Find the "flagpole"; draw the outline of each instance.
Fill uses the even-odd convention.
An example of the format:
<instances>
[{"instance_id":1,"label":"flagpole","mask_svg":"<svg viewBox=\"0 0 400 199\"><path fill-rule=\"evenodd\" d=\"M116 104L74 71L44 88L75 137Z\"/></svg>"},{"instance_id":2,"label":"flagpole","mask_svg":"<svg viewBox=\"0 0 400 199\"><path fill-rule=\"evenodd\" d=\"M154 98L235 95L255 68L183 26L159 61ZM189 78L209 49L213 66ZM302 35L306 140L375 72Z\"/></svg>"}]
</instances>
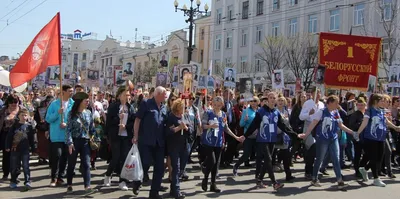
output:
<instances>
[{"instance_id":1,"label":"flagpole","mask_svg":"<svg viewBox=\"0 0 400 199\"><path fill-rule=\"evenodd\" d=\"M60 82L60 98L61 103L60 104L60 108L63 108L62 97L62 88L63 84L62 83L63 79L62 75L63 76L62 58L62 52L61 39L59 35L58 40L60 51L59 56L60 64L59 66L60 70L60 74L59 78ZM57 30L58 28L58 33L61 33L60 13L60 12L57 13L58 17L58 25ZM61 116L61 124L64 123L64 113L62 113Z\"/></svg>"}]
</instances>

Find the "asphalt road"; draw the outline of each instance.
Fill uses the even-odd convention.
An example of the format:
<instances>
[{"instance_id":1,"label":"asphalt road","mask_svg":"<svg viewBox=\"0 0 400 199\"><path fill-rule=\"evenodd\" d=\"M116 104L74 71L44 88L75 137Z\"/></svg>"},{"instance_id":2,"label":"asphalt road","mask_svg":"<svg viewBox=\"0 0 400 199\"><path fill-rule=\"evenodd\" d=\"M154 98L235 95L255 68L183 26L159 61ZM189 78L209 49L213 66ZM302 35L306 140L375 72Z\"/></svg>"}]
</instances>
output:
<instances>
[{"instance_id":1,"label":"asphalt road","mask_svg":"<svg viewBox=\"0 0 400 199\"><path fill-rule=\"evenodd\" d=\"M354 179L352 170L344 170L345 179L349 186L346 191L338 191L335 181L333 171L329 169L330 175L321 179L322 188L310 187L310 182L304 179L303 167L303 163L296 163L292 169L296 178L293 183L286 183L284 188L275 193L270 185L265 189L256 189L255 184L254 175L255 169L242 167L239 171L239 176L233 177L231 168L220 170L220 177L217 184L223 191L218 194L202 191L200 185L202 177L198 164L189 165L189 172L190 180L181 184L182 191L186 193L187 198L202 199L200 198L242 199L246 197L253 199L261 198L264 199L284 198L297 199L345 199L349 198L362 199L395 199L400 198L400 179L393 180L386 178L382 178L387 185L385 188L370 186ZM49 188L49 170L47 166L42 165L38 165L36 160L32 160L31 167L32 185L33 189L26 192L21 192L22 188L18 188L13 190L9 189L9 183L0 181L0 199L18 198L31 199L47 199L70 198L102 198L106 199L119 198L147 198L150 187L145 185L138 196L134 196L131 190L127 191L120 191L118 188L118 178L113 178L113 183L111 187L102 187L103 181L103 175L107 167L106 162L102 161L97 162L98 170L92 172L92 186L98 189L99 191L89 196L84 196L83 187L83 180L78 171L74 179L74 193L66 195L66 187ZM282 183L285 178L284 173L276 173L277 179L281 179ZM165 197L169 197L169 191L165 192L159 192ZM163 185L169 187L168 181L164 180ZM23 180L23 175L20 175L20 179ZM397 174L400 171L396 170Z\"/></svg>"}]
</instances>

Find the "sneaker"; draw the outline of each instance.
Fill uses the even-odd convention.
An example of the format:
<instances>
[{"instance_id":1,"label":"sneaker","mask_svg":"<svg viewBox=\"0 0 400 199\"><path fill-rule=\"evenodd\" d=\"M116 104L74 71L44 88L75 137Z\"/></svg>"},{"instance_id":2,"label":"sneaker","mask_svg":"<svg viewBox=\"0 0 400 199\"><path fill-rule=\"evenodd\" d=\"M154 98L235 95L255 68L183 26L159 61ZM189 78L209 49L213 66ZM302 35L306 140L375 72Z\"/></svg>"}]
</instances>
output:
<instances>
[{"instance_id":1,"label":"sneaker","mask_svg":"<svg viewBox=\"0 0 400 199\"><path fill-rule=\"evenodd\" d=\"M262 181L259 181L261 180L257 181L256 186L259 190L260 189L267 188L267 184L266 186Z\"/></svg>"},{"instance_id":2,"label":"sneaker","mask_svg":"<svg viewBox=\"0 0 400 199\"><path fill-rule=\"evenodd\" d=\"M98 191L99 190L95 189L89 187L85 189L85 195L84 193L85 196L90 195Z\"/></svg>"},{"instance_id":3,"label":"sneaker","mask_svg":"<svg viewBox=\"0 0 400 199\"><path fill-rule=\"evenodd\" d=\"M386 185L381 179L377 178L378 179L374 179L373 184L375 186L381 187L385 187Z\"/></svg>"},{"instance_id":4,"label":"sneaker","mask_svg":"<svg viewBox=\"0 0 400 199\"><path fill-rule=\"evenodd\" d=\"M16 183L10 183L10 188L13 189L17 188L18 187Z\"/></svg>"},{"instance_id":5,"label":"sneaker","mask_svg":"<svg viewBox=\"0 0 400 199\"><path fill-rule=\"evenodd\" d=\"M24 189L21 191L24 192L31 190L32 188L30 183L26 183Z\"/></svg>"},{"instance_id":6,"label":"sneaker","mask_svg":"<svg viewBox=\"0 0 400 199\"><path fill-rule=\"evenodd\" d=\"M276 191L284 187L284 184L282 183L283 184L279 183L275 183L273 186L274 190Z\"/></svg>"},{"instance_id":7,"label":"sneaker","mask_svg":"<svg viewBox=\"0 0 400 199\"><path fill-rule=\"evenodd\" d=\"M108 187L111 186L111 177L109 176L105 176L104 181L104 186Z\"/></svg>"},{"instance_id":8,"label":"sneaker","mask_svg":"<svg viewBox=\"0 0 400 199\"><path fill-rule=\"evenodd\" d=\"M52 187L56 187L56 181L54 180L52 180L49 186Z\"/></svg>"},{"instance_id":9,"label":"sneaker","mask_svg":"<svg viewBox=\"0 0 400 199\"><path fill-rule=\"evenodd\" d=\"M60 179L57 179L56 184L56 186L63 186L65 184L64 180Z\"/></svg>"},{"instance_id":10,"label":"sneaker","mask_svg":"<svg viewBox=\"0 0 400 199\"><path fill-rule=\"evenodd\" d=\"M120 190L124 191L128 191L128 187L127 187L125 182L121 182L119 185Z\"/></svg>"},{"instance_id":11,"label":"sneaker","mask_svg":"<svg viewBox=\"0 0 400 199\"><path fill-rule=\"evenodd\" d=\"M396 178L396 177L393 173L389 173L388 176L388 177L392 179Z\"/></svg>"},{"instance_id":12,"label":"sneaker","mask_svg":"<svg viewBox=\"0 0 400 199\"><path fill-rule=\"evenodd\" d=\"M201 188L202 186L202 190L206 192L208 188L208 179L204 178L202 181Z\"/></svg>"},{"instance_id":13,"label":"sneaker","mask_svg":"<svg viewBox=\"0 0 400 199\"><path fill-rule=\"evenodd\" d=\"M340 182L338 182L338 189L342 190L348 186L348 184L346 184L342 181Z\"/></svg>"},{"instance_id":14,"label":"sneaker","mask_svg":"<svg viewBox=\"0 0 400 199\"><path fill-rule=\"evenodd\" d=\"M321 185L319 181L320 180L312 180L311 183L311 185L317 187L321 187Z\"/></svg>"},{"instance_id":15,"label":"sneaker","mask_svg":"<svg viewBox=\"0 0 400 199\"><path fill-rule=\"evenodd\" d=\"M324 170L320 170L320 173L324 175L325 176L329 176L330 175L327 171L326 169Z\"/></svg>"},{"instance_id":16,"label":"sneaker","mask_svg":"<svg viewBox=\"0 0 400 199\"><path fill-rule=\"evenodd\" d=\"M368 174L365 168L364 167L360 167L359 170L359 171L362 176L364 182L368 182L369 180Z\"/></svg>"},{"instance_id":17,"label":"sneaker","mask_svg":"<svg viewBox=\"0 0 400 199\"><path fill-rule=\"evenodd\" d=\"M67 190L67 194L69 194L73 193L73 188L72 187L68 187Z\"/></svg>"}]
</instances>

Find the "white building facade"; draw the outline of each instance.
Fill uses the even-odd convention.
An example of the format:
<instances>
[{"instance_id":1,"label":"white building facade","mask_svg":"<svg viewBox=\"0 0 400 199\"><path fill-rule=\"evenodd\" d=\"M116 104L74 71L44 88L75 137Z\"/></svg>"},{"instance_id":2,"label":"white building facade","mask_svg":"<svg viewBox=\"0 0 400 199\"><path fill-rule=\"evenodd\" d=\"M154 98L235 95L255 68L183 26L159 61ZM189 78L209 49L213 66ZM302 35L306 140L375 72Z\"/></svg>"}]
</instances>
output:
<instances>
[{"instance_id":1,"label":"white building facade","mask_svg":"<svg viewBox=\"0 0 400 199\"><path fill-rule=\"evenodd\" d=\"M308 33L317 37L317 33L322 32L328 32L346 34L361 35L375 36L384 38L383 43L383 49L384 57L388 50L387 42L384 41L388 34L383 27L384 21L399 21L400 17L396 14L397 0L284 0L214 0L212 4L212 16L211 40L210 59L214 61L214 66L233 67L237 68L238 78L248 75L242 72L243 67L259 64L260 60L257 59L256 55L263 52L261 44L266 37L276 37L280 36L287 37ZM265 72L262 68L255 76L263 76ZM380 76L384 75L381 70Z\"/></svg>"}]
</instances>

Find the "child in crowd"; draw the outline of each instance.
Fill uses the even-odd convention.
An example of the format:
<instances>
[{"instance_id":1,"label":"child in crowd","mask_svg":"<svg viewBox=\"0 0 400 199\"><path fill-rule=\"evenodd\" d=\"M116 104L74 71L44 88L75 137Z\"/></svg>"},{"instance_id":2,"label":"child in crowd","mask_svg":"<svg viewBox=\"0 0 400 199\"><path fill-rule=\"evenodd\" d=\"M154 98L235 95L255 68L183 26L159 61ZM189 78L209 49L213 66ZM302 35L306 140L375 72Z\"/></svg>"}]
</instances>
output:
<instances>
[{"instance_id":1,"label":"child in crowd","mask_svg":"<svg viewBox=\"0 0 400 199\"><path fill-rule=\"evenodd\" d=\"M18 122L15 122L7 135L5 149L10 152L10 163L11 175L10 188L17 188L17 181L18 171L20 167L22 160L22 164L24 175L25 183L25 192L31 188L30 179L30 171L29 167L30 153L30 148L33 153L35 149L34 134L34 128L31 123L28 122L29 116L29 110L22 108L18 113Z\"/></svg>"},{"instance_id":2,"label":"child in crowd","mask_svg":"<svg viewBox=\"0 0 400 199\"><path fill-rule=\"evenodd\" d=\"M99 117L95 117L94 119L94 123L96 132L96 136L100 139L105 139L103 138L104 134L103 129L103 124L104 124L101 118ZM96 170L95 163L96 160L98 155L98 150L92 150L91 153L91 168L92 170Z\"/></svg>"}]
</instances>

